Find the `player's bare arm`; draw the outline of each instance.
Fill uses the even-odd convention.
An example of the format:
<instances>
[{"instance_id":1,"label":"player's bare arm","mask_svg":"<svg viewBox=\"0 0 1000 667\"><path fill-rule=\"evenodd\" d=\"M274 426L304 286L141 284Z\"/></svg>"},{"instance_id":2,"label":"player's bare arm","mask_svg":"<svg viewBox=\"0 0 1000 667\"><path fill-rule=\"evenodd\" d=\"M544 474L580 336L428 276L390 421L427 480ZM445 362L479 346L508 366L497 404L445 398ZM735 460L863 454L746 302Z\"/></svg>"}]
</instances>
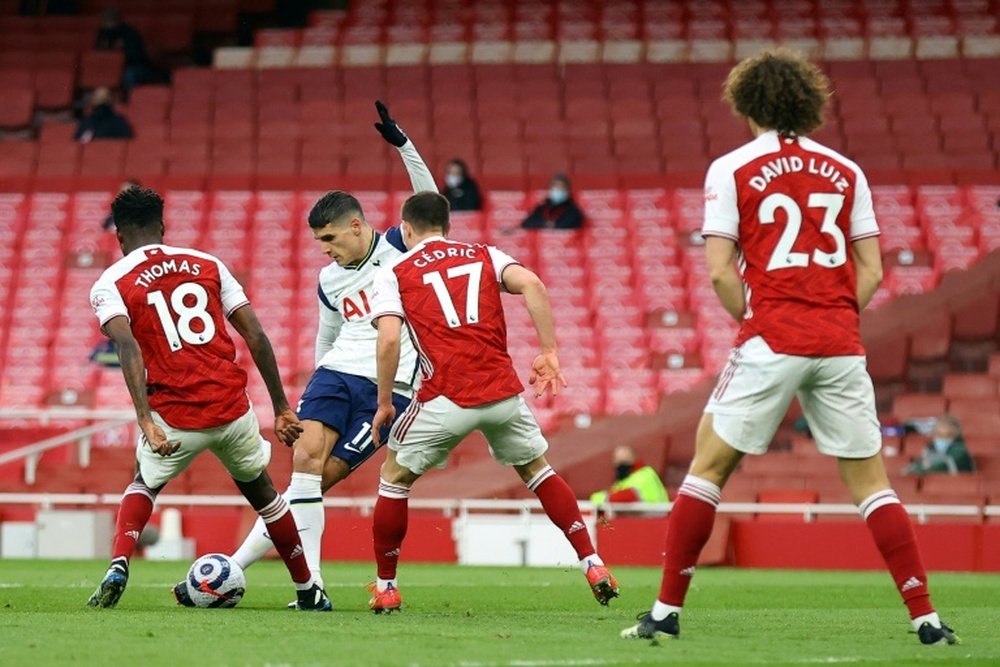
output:
<instances>
[{"instance_id":1,"label":"player's bare arm","mask_svg":"<svg viewBox=\"0 0 1000 667\"><path fill-rule=\"evenodd\" d=\"M388 109L382 101L375 101L375 107L381 121L374 124L375 129L382 135L386 142L396 147L399 152L410 179L412 187L414 192L431 191L438 192L437 185L430 171L410 139L391 116Z\"/></svg>"},{"instance_id":2,"label":"player's bare arm","mask_svg":"<svg viewBox=\"0 0 1000 667\"><path fill-rule=\"evenodd\" d=\"M169 456L179 449L181 442L168 440L162 429L153 422L147 394L146 375L142 352L137 341L133 335L128 319L122 315L111 319L103 327L105 332L114 343L118 351L123 374L136 411L137 422L151 450L163 457Z\"/></svg>"},{"instance_id":3,"label":"player's bare arm","mask_svg":"<svg viewBox=\"0 0 1000 667\"><path fill-rule=\"evenodd\" d=\"M568 385L560 369L557 353L555 330L551 306L546 288L542 280L533 272L520 265L513 264L505 268L502 277L504 287L509 293L522 295L538 336L541 350L533 362L529 382L535 389L536 396L542 396L548 389L553 396L558 394L559 389Z\"/></svg>"},{"instance_id":4,"label":"player's bare arm","mask_svg":"<svg viewBox=\"0 0 1000 667\"><path fill-rule=\"evenodd\" d=\"M279 440L287 446L291 446L303 430L299 420L289 406L281 381L277 364L271 344L251 306L247 304L236 309L229 318L234 327L246 343L253 359L265 383L273 406L275 417L274 429Z\"/></svg>"},{"instance_id":5,"label":"player's bare arm","mask_svg":"<svg viewBox=\"0 0 1000 667\"><path fill-rule=\"evenodd\" d=\"M746 308L744 285L736 267L737 244L729 238L708 235L705 239L708 269L713 288L725 309L738 323L742 322Z\"/></svg>"},{"instance_id":6,"label":"player's bare arm","mask_svg":"<svg viewBox=\"0 0 1000 667\"><path fill-rule=\"evenodd\" d=\"M378 405L372 424L372 433L375 446L381 446L381 428L392 423L396 415L392 400L392 393L396 374L398 370L401 342L402 318L392 315L384 315L376 321L378 329L377 348L377 381L378 390L377 399Z\"/></svg>"},{"instance_id":7,"label":"player's bare arm","mask_svg":"<svg viewBox=\"0 0 1000 667\"><path fill-rule=\"evenodd\" d=\"M877 237L869 237L852 242L852 253L856 270L858 309L863 310L870 302L883 279L883 272L880 245Z\"/></svg>"}]
</instances>

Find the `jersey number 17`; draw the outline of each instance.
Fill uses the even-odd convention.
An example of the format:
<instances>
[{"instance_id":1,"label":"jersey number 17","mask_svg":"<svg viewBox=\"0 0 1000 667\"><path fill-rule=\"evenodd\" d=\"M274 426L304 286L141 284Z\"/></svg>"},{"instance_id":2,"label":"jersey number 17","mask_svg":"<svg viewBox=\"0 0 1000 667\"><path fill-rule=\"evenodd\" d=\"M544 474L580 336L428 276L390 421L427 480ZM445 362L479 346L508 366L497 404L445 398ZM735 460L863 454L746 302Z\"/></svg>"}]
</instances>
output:
<instances>
[{"instance_id":1,"label":"jersey number 17","mask_svg":"<svg viewBox=\"0 0 1000 667\"><path fill-rule=\"evenodd\" d=\"M462 276L468 276L466 293L465 324L476 324L479 320L479 288L483 267L483 262L476 262L452 267L446 270L446 274L449 281ZM450 328L456 328L463 325L445 281L440 270L424 274L422 283L431 285L438 300L447 323Z\"/></svg>"}]
</instances>

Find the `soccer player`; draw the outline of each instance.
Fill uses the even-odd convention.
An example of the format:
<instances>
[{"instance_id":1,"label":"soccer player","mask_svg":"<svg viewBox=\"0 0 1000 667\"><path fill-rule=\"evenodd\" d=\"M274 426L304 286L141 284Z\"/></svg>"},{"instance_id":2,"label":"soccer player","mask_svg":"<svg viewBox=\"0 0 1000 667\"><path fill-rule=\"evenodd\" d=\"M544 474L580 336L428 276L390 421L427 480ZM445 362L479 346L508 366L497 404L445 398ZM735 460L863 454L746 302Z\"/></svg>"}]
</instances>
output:
<instances>
[{"instance_id":1,"label":"soccer player","mask_svg":"<svg viewBox=\"0 0 1000 667\"><path fill-rule=\"evenodd\" d=\"M513 367L506 345L506 327L499 290L523 295L542 347L533 363L530 381L539 397L549 390L555 395L566 382L559 367L552 313L545 288L539 277L496 248L446 240L449 229L448 200L433 191L411 195L402 208L402 235L408 252L386 266L376 277L371 317L378 323L378 405L372 431L392 422L398 412L391 393L398 373L404 322L419 356L423 379L417 397L392 427L374 512L374 547L378 572L369 606L377 613L396 611L402 604L395 573L407 525L408 497L411 487L422 474L445 461L453 448L475 429L483 432L495 460L514 468L573 547L595 597L603 606L619 594L618 584L595 551L570 486L547 464L544 454L548 446L535 419L520 395L524 389Z\"/></svg>"},{"instance_id":2,"label":"soccer player","mask_svg":"<svg viewBox=\"0 0 1000 667\"><path fill-rule=\"evenodd\" d=\"M954 632L942 623L930 600L927 578L909 517L889 483L881 455L881 438L873 390L859 333L859 312L869 303L882 278L878 230L866 177L854 162L805 136L820 125L830 93L826 76L799 55L778 48L744 60L729 73L723 95L737 114L747 119L755 139L714 161L706 175L704 236L712 285L724 307L741 325L732 354L707 405L697 435L695 455L672 508L666 538L664 567L660 591L651 611L640 616L638 624L621 632L624 638L678 637L680 612L700 553L710 535L722 487L745 454L764 454L793 396L798 396L820 452L837 458L840 472L889 569L922 644L957 643Z\"/></svg>"},{"instance_id":3,"label":"soccer player","mask_svg":"<svg viewBox=\"0 0 1000 667\"><path fill-rule=\"evenodd\" d=\"M371 323L372 282L379 269L399 256L405 249L398 226L379 234L366 221L359 201L347 192L333 191L318 199L307 219L317 242L332 262L320 271L318 293L319 325L316 343L316 368L298 405L298 416L302 421L303 433L294 444L292 480L285 494L298 525L310 570L321 586L321 540L326 522L321 496L375 453L372 428L376 391L375 343L377 334ZM436 190L434 178L412 143L380 101L375 104L381 120L375 126L385 140L397 148L409 174L414 191ZM402 359L391 396L400 413L410 403L417 374L416 355L407 337L402 341ZM232 558L245 569L271 550L270 527L259 520Z\"/></svg>"},{"instance_id":4,"label":"soccer player","mask_svg":"<svg viewBox=\"0 0 1000 667\"><path fill-rule=\"evenodd\" d=\"M196 250L164 245L163 199L151 190L132 187L118 194L111 207L123 258L104 271L91 290L91 304L103 330L116 345L141 432L137 446L137 473L124 493L117 516L112 561L103 580L87 603L93 607L115 607L127 585L130 558L152 511L156 495L200 453L209 449L224 464L241 492L263 519L295 583L299 609L329 611L332 603L310 573L292 514L285 499L277 494L266 471L271 446L260 435L258 422L246 394L247 375L235 362L235 346L226 329L227 319L245 340L270 395L275 416L275 433L284 444L291 445L303 429L287 402L271 345L240 285L218 258Z\"/></svg>"}]
</instances>

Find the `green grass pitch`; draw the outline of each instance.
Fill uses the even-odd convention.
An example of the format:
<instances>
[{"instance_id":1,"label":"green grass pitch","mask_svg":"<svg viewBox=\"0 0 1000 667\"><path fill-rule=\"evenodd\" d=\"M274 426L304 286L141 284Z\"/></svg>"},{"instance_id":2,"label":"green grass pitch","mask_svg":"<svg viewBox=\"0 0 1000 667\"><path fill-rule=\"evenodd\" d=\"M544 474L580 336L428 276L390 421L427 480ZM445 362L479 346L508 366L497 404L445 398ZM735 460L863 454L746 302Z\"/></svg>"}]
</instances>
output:
<instances>
[{"instance_id":1,"label":"green grass pitch","mask_svg":"<svg viewBox=\"0 0 1000 667\"><path fill-rule=\"evenodd\" d=\"M365 584L374 572L372 564L325 564L326 585L337 610L329 614L302 614L284 609L294 592L280 563L268 560L248 570L248 593L237 609L197 610L175 607L167 587L184 575L186 564L135 561L129 587L117 609L96 611L84 605L106 565L98 562L0 561L0 664L6 667L63 665L140 666L214 665L292 667L327 665L381 665L481 667L590 667L602 665L1000 665L1000 575L938 574L932 577L932 589L944 618L964 640L961 646L923 647L910 631L905 612L885 573L754 571L704 568L698 573L684 614L680 641L622 641L617 634L651 603L660 577L657 569L616 568L623 594L606 609L595 603L580 572L574 569L487 568L405 564L400 571L405 610L389 616L375 616L368 610Z\"/></svg>"}]
</instances>

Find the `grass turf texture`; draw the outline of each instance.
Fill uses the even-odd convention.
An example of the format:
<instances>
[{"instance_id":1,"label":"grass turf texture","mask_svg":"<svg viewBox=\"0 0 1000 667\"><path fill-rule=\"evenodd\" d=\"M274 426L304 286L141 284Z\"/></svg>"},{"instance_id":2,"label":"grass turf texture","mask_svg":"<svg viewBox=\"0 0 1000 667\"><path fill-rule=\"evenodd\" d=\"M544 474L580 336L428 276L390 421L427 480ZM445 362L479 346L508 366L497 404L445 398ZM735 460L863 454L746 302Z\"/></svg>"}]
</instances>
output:
<instances>
[{"instance_id":1,"label":"grass turf texture","mask_svg":"<svg viewBox=\"0 0 1000 667\"><path fill-rule=\"evenodd\" d=\"M1000 575L936 574L931 586L944 618L964 640L962 646L920 646L886 573L757 571L704 568L697 574L682 621L682 639L658 642L620 640L618 631L634 622L635 613L648 608L658 587L659 571L648 568L615 568L624 593L606 609L595 603L579 570L405 565L401 568L404 612L377 617L368 610L365 584L374 572L370 564L326 564L327 588L337 610L330 614L298 613L283 608L295 594L280 562L263 562L248 570L247 594L237 609L195 610L175 606L167 588L185 574L187 564L137 561L118 609L90 610L84 604L104 571L104 562L0 561L0 664L6 667L64 665L269 665L274 666L363 665L556 667L659 664L696 665L1000 665L1000 611L997 606Z\"/></svg>"}]
</instances>

